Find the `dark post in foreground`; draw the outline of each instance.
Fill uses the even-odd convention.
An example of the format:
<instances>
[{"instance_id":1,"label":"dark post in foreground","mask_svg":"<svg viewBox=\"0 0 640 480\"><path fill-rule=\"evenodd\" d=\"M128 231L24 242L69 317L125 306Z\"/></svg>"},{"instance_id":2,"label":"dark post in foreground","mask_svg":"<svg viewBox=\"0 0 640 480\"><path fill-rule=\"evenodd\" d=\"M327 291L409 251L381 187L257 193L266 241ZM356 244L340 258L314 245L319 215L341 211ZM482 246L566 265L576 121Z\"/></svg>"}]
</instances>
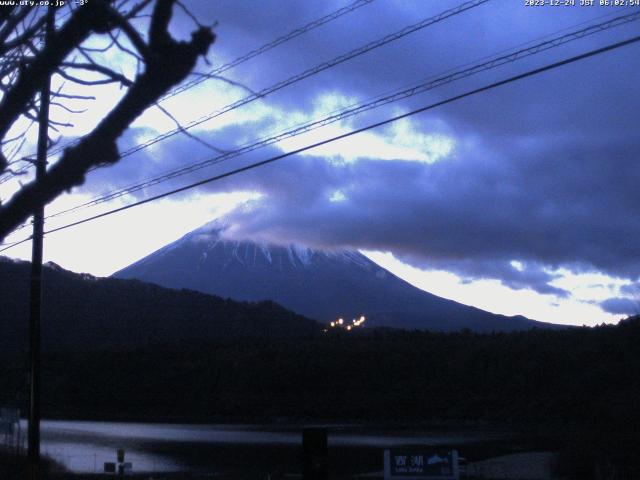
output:
<instances>
[{"instance_id":1,"label":"dark post in foreground","mask_svg":"<svg viewBox=\"0 0 640 480\"><path fill-rule=\"evenodd\" d=\"M44 224L44 206L35 208L33 215L33 228L31 274L30 295L29 348L30 355L29 364L29 411L27 463L30 480L37 480L40 476L40 390L41 376L40 343L42 292L43 234ZM36 165L36 183L46 174L46 164L48 141L49 109L50 91L50 76L47 76L40 93L40 107L38 117L39 127ZM55 13L54 7L48 6L47 21L45 37L45 45L54 29Z\"/></svg>"},{"instance_id":2,"label":"dark post in foreground","mask_svg":"<svg viewBox=\"0 0 640 480\"><path fill-rule=\"evenodd\" d=\"M305 428L303 431L303 480L325 480L327 477L328 444L327 439L327 430L323 428Z\"/></svg>"}]
</instances>

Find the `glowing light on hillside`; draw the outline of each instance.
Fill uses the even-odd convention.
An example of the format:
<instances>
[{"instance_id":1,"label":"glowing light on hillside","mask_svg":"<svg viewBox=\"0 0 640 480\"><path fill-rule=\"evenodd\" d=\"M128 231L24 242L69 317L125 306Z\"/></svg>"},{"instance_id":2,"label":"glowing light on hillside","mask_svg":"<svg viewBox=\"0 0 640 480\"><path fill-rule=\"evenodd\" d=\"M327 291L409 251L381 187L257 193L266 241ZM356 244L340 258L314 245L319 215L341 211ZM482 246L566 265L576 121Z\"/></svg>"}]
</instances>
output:
<instances>
[{"instance_id":1,"label":"glowing light on hillside","mask_svg":"<svg viewBox=\"0 0 640 480\"><path fill-rule=\"evenodd\" d=\"M331 321L329 324L329 328L323 330L325 333L332 329L339 329L349 331L351 331L357 328L362 327L366 320L365 316L361 315L358 319L352 319L350 324L345 323L344 319L340 318L335 321Z\"/></svg>"}]
</instances>

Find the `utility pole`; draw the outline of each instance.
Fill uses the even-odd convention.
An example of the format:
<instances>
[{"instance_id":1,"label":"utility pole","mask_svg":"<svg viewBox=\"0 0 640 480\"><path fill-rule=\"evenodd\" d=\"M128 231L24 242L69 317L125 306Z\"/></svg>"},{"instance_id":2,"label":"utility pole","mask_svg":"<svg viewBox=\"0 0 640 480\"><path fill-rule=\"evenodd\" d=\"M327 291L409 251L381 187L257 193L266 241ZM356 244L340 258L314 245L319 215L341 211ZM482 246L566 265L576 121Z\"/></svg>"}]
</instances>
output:
<instances>
[{"instance_id":1,"label":"utility pole","mask_svg":"<svg viewBox=\"0 0 640 480\"><path fill-rule=\"evenodd\" d=\"M28 444L27 463L29 480L38 480L40 476L40 424L41 360L40 356L41 340L40 335L41 325L43 244L44 218L44 206L39 206L34 210L33 219L33 229L30 298L29 345L29 391ZM49 112L50 96L50 75L48 75L41 88L40 95L40 108L38 114L38 120L39 126L36 165L36 184L46 175L48 140ZM55 10L53 6L48 6L45 30L44 48L46 48L55 26Z\"/></svg>"}]
</instances>

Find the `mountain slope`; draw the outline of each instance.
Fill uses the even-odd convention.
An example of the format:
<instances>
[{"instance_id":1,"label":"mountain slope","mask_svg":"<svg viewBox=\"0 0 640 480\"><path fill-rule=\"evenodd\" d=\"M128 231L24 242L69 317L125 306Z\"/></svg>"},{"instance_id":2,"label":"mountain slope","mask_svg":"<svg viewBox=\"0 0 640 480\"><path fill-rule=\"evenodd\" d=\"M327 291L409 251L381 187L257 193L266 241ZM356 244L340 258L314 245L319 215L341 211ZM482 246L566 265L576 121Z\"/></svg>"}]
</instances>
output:
<instances>
[{"instance_id":1,"label":"mountain slope","mask_svg":"<svg viewBox=\"0 0 640 480\"><path fill-rule=\"evenodd\" d=\"M228 240L223 237L224 228L214 222L186 235L181 239L161 249L115 274L116 278L135 278L172 288L187 288L240 300L272 300L300 314L325 322L341 316L348 317L364 314L369 320L368 325L446 331L468 328L479 332L497 330L507 331L552 326L520 317L508 317L493 314L427 293L405 282L356 251L329 252L309 249L295 245L276 246L247 241Z\"/></svg>"},{"instance_id":2,"label":"mountain slope","mask_svg":"<svg viewBox=\"0 0 640 480\"><path fill-rule=\"evenodd\" d=\"M193 342L230 339L243 336L298 337L320 332L320 327L317 323L293 313L271 302L257 303L240 303L193 291L169 289L135 280L125 280L110 278L99 278L67 271L53 264L47 264L44 269L42 336L45 350L69 350L120 347L138 347L151 344ZM0 311L0 352L26 350L29 288L29 263L9 260L0 256L0 291L2 295L2 307Z\"/></svg>"}]
</instances>

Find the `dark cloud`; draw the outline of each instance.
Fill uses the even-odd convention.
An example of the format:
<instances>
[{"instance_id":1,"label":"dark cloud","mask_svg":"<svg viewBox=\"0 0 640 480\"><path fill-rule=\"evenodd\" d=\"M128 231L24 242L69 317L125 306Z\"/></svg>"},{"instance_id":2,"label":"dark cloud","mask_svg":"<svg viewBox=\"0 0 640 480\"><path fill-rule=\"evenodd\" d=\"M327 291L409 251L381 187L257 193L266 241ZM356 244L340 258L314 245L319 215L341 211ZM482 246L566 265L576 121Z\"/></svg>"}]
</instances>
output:
<instances>
[{"instance_id":1,"label":"dark cloud","mask_svg":"<svg viewBox=\"0 0 640 480\"><path fill-rule=\"evenodd\" d=\"M336 91L365 98L422 80L450 69L523 44L584 27L584 22L608 14L612 17L629 11L600 8L531 9L518 2L493 1L426 28L312 77L269 97L270 103L297 109L308 107L315 96L323 92ZM224 74L258 90L424 19L461 4L461 0L430 2L408 0L400 2L376 1L279 47ZM553 114L556 126L579 109L582 102L602 103L602 99L625 96L640 62L628 49L545 75L547 81L531 80L510 89L495 103L501 117L516 120L505 124L512 127L523 126L530 131L548 126ZM303 2L262 1L258 5L253 2L224 1L213 4L207 0L190 2L199 18L208 22L218 21L218 40L212 51L213 61L229 61L323 15L351 3L347 1ZM417 106L454 92L571 55L634 34L637 25L632 24L598 34L501 69L405 102L406 106ZM488 116L485 99L447 112L470 125L474 129L504 130L504 126L492 111ZM542 123L533 118L544 112L547 117ZM622 75L611 75L613 65ZM601 73L595 79L592 73L595 69ZM621 85L620 78L627 79L627 85ZM584 117L573 117L573 121L581 121ZM564 108L556 108L557 102L561 102ZM185 30L191 28L185 20Z\"/></svg>"},{"instance_id":2,"label":"dark cloud","mask_svg":"<svg viewBox=\"0 0 640 480\"><path fill-rule=\"evenodd\" d=\"M524 151L505 145L485 145L477 141L469 151L463 147L450 159L431 165L408 162L363 161L331 168L320 159L300 159L235 182L266 192L267 196L252 212L244 211L235 218L247 233L253 234L274 228L307 242L348 244L365 248L390 250L416 264L460 263L461 258L486 267L493 261L500 270L513 259L554 268L562 266L576 270L598 270L614 275L634 278L640 274L639 246L632 240L640 230L640 223L635 213L635 180L640 172L639 163L625 156L626 148L618 143L600 147L606 157L583 145L546 145ZM346 201L332 202L329 194L333 190L343 191Z\"/></svg>"},{"instance_id":3,"label":"dark cloud","mask_svg":"<svg viewBox=\"0 0 640 480\"><path fill-rule=\"evenodd\" d=\"M636 283L627 284L620 287L620 292L623 294L633 296L640 298L640 282L636 282Z\"/></svg>"},{"instance_id":4,"label":"dark cloud","mask_svg":"<svg viewBox=\"0 0 640 480\"><path fill-rule=\"evenodd\" d=\"M562 276L558 274L550 273L541 265L529 263L514 263L504 260L494 260L474 259L470 258L458 260L445 259L429 260L411 255L398 257L407 263L432 269L437 268L450 271L459 275L464 283L469 283L478 278L499 280L504 285L515 290L530 289L542 294L555 296L561 298L566 298L570 296L570 292L549 284Z\"/></svg>"},{"instance_id":5,"label":"dark cloud","mask_svg":"<svg viewBox=\"0 0 640 480\"><path fill-rule=\"evenodd\" d=\"M630 315L637 315L640 311L640 302L629 298L621 297L616 298L610 298L600 303L601 309L608 313Z\"/></svg>"},{"instance_id":6,"label":"dark cloud","mask_svg":"<svg viewBox=\"0 0 640 480\"><path fill-rule=\"evenodd\" d=\"M297 108L320 91L335 90L364 97L409 84L477 59L557 32L585 21L612 11L604 9L571 8L553 12L527 9L520 3L491 2L420 31L303 81L293 92L289 88L269 100L288 107ZM247 80L253 88L262 88L397 30L462 3L448 0L436 2L411 1L391 3L377 1L276 49L231 72L237 80ZM628 80L640 63L627 50L606 58L602 57L546 75L547 81L533 80L511 89L499 103L501 114L522 118L523 114L554 113L563 119L572 114L571 103L578 108L582 101L601 103L601 99L624 95L625 90L616 92L621 86L608 67L614 65ZM231 58L235 57L348 2L323 2L323 8L303 2L262 2L258 13L254 4L223 3L212 8L210 2L203 2L208 16L213 15L220 23L218 48ZM623 37L638 26L632 25L605 32L526 60L506 72L520 71L524 68L540 65ZM467 119L478 129L477 116L481 116L484 124L493 123L483 99L477 107L458 109L456 113ZM476 78L486 80L504 76L501 72ZM528 120L526 127L531 130L540 123ZM601 71L599 80L586 72ZM556 101L561 101L565 108L555 109ZM438 99L441 93L428 96ZM468 84L477 85L477 80Z\"/></svg>"},{"instance_id":7,"label":"dark cloud","mask_svg":"<svg viewBox=\"0 0 640 480\"><path fill-rule=\"evenodd\" d=\"M567 296L567 292L549 284L558 277L547 270L563 266L576 271L597 270L613 275L634 278L640 274L639 247L632 240L640 231L640 223L635 214L635 180L640 172L640 163L632 161L636 147L632 138L626 142L577 137L570 140L539 142L522 147L518 138L506 137L499 144L461 137L452 157L431 165L407 161L362 160L352 163L335 164L318 157L296 157L210 185L208 191L256 190L266 195L262 200L231 215L237 235L260 236L328 247L344 246L392 251L400 258L422 268L444 268L467 278L496 278L512 288L531 288L540 293ZM183 161L179 152L198 150L200 155L212 154L188 138L180 138L156 153L144 152L115 169L104 170L96 178L101 185L117 184L119 178L144 178L151 170L181 165ZM242 161L235 160L164 185L165 189L252 161L266 158L279 152L272 147L260 152L255 152ZM231 127L207 138L214 143L226 146L241 127ZM344 195L344 201L331 201L336 190ZM523 262L522 271L512 267L511 260Z\"/></svg>"},{"instance_id":8,"label":"dark cloud","mask_svg":"<svg viewBox=\"0 0 640 480\"><path fill-rule=\"evenodd\" d=\"M530 288L540 293L566 297L570 293L552 285L559 266L575 271L597 271L635 281L640 275L640 259L637 181L640 176L640 140L637 135L637 113L640 109L640 93L636 80L640 65L637 45L443 107L411 120L418 132L446 134L456 142L453 154L432 165L400 159L380 162L374 156L351 163L330 162L316 156L296 157L204 187L204 191L254 190L264 193L263 199L230 215L236 234L329 247L344 246L388 251L418 267L448 269L465 279L492 278L514 289ZM263 100L287 112L309 112L320 94L330 92L362 99L412 83L450 68L612 11L582 8L528 10L519 2L495 2L353 60ZM258 89L460 2L376 2L229 72L229 76ZM251 2L204 2L194 3L200 17L220 21L216 54L227 61L345 3L339 2ZM128 183L215 154L186 137L178 137L125 160L114 168L97 172L84 189L93 192ZM399 106L405 110L625 37L637 24L595 36L541 56L463 81L404 102ZM260 135L276 119L266 118L200 135L221 148L230 148ZM271 147L139 193L144 196L281 152ZM131 144L140 132L131 131L121 145ZM380 117L390 115L397 105L376 114ZM345 200L335 202L334 192L340 192ZM390 129L381 129L381 135L390 135Z\"/></svg>"}]
</instances>

